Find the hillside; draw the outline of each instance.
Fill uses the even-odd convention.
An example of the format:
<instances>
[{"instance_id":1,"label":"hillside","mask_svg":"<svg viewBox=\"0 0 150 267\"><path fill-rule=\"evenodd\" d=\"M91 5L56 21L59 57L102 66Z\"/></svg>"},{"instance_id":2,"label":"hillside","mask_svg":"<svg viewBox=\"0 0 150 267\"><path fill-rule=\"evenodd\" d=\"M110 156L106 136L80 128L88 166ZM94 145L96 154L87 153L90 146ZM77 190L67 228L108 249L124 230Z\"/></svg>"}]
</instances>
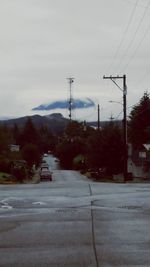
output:
<instances>
[{"instance_id":1,"label":"hillside","mask_svg":"<svg viewBox=\"0 0 150 267\"><path fill-rule=\"evenodd\" d=\"M23 128L28 118L31 118L36 128L46 127L51 130L53 134L57 133L62 132L65 128L69 121L69 120L65 118L59 113L56 113L46 116L35 115L31 116L27 116L13 119L5 120L1 120L0 123L1 125L5 125L9 127L13 127L15 123L19 128Z\"/></svg>"},{"instance_id":2,"label":"hillside","mask_svg":"<svg viewBox=\"0 0 150 267\"><path fill-rule=\"evenodd\" d=\"M43 116L38 115L28 116L13 119L5 120L0 120L0 125L5 125L9 127L13 127L15 123L19 128L23 128L26 122L29 117L31 118L36 128L47 127L52 133L56 134L61 132L64 131L65 128L69 121L70 120L66 118L60 113L54 113L49 115ZM91 122L87 122L87 125L92 127L97 128L97 121L93 121ZM109 123L111 122L109 121L104 121L100 122L100 127L102 127L102 128ZM114 121L114 123L121 127L122 125L122 121Z\"/></svg>"}]
</instances>

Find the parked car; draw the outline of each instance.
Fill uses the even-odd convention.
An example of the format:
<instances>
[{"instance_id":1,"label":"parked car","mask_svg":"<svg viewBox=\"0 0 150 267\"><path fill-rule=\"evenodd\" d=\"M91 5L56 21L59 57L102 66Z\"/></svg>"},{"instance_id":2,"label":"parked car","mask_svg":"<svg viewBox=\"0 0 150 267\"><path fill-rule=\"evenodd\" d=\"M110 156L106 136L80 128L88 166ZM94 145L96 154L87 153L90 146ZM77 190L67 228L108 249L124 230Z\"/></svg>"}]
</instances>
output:
<instances>
[{"instance_id":1,"label":"parked car","mask_svg":"<svg viewBox=\"0 0 150 267\"><path fill-rule=\"evenodd\" d=\"M50 169L49 168L49 166L46 162L41 164L41 169L44 168Z\"/></svg>"},{"instance_id":2,"label":"parked car","mask_svg":"<svg viewBox=\"0 0 150 267\"><path fill-rule=\"evenodd\" d=\"M97 168L93 169L89 169L88 172L90 173L91 177L97 179L95 180L99 180L105 177L106 171L106 169L104 168Z\"/></svg>"},{"instance_id":3,"label":"parked car","mask_svg":"<svg viewBox=\"0 0 150 267\"><path fill-rule=\"evenodd\" d=\"M48 180L52 181L52 173L49 169L45 168L43 168L40 172L40 176L41 180Z\"/></svg>"}]
</instances>

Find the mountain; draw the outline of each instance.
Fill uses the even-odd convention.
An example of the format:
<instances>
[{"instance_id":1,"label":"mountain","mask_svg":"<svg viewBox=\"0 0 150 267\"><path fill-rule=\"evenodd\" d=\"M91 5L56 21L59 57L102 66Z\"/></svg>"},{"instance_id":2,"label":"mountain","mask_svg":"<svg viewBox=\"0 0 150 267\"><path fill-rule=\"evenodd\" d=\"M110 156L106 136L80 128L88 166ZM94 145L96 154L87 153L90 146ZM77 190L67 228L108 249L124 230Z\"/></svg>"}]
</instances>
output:
<instances>
[{"instance_id":1,"label":"mountain","mask_svg":"<svg viewBox=\"0 0 150 267\"><path fill-rule=\"evenodd\" d=\"M9 127L14 127L14 123L15 124L20 128L23 128L28 118L31 118L33 123L34 124L36 128L46 127L50 130L55 134L63 131L68 123L69 121L70 120L65 118L59 113L55 113L50 115L45 116L35 115L31 116L27 116L13 119L5 120L0 120L0 124L3 125L5 125Z\"/></svg>"},{"instance_id":2,"label":"mountain","mask_svg":"<svg viewBox=\"0 0 150 267\"><path fill-rule=\"evenodd\" d=\"M49 110L60 109L68 109L69 107L69 101L65 100L57 100L59 101L54 101L46 104L42 104L39 106L32 109L34 111L38 111L36 110L41 111ZM78 109L83 109L93 107L95 107L95 105L94 101L89 98L86 98L82 99L73 99L72 108L75 109L75 108Z\"/></svg>"},{"instance_id":3,"label":"mountain","mask_svg":"<svg viewBox=\"0 0 150 267\"><path fill-rule=\"evenodd\" d=\"M61 113L52 113L52 114L44 116L37 115L29 116L22 117L13 119L5 120L0 120L0 125L5 125L9 127L14 127L14 123L15 124L20 128L23 128L28 118L31 118L32 120L32 121L37 129L43 127L47 127L53 134L57 134L61 132L63 132L70 120L64 117L63 116ZM90 126L96 128L97 128L97 121L93 121L91 122L86 122L88 126ZM102 128L109 123L111 122L109 121L103 121L99 124ZM122 121L114 121L114 123L121 127L122 127Z\"/></svg>"},{"instance_id":4,"label":"mountain","mask_svg":"<svg viewBox=\"0 0 150 267\"><path fill-rule=\"evenodd\" d=\"M15 117L7 116L1 116L0 119L0 121L5 120L9 120L14 118Z\"/></svg>"},{"instance_id":5,"label":"mountain","mask_svg":"<svg viewBox=\"0 0 150 267\"><path fill-rule=\"evenodd\" d=\"M66 117L65 119L61 113L54 113L52 114L43 116L49 119L50 120L54 120L61 121L66 120Z\"/></svg>"}]
</instances>

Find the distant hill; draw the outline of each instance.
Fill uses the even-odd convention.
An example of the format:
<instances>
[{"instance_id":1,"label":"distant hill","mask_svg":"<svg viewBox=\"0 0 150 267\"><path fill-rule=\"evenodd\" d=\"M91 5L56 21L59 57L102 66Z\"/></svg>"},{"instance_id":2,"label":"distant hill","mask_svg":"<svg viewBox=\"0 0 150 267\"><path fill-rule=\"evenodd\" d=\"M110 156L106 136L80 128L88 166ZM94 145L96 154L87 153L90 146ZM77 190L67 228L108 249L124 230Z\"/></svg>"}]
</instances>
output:
<instances>
[{"instance_id":1,"label":"distant hill","mask_svg":"<svg viewBox=\"0 0 150 267\"><path fill-rule=\"evenodd\" d=\"M88 124L89 126L97 128L98 124L98 122L96 121L90 121L92 122L87 122L87 126ZM100 123L100 127L102 127L102 128L110 123L110 121L101 121ZM120 126L118 127L122 127L122 121L120 120L114 120L113 122L114 124Z\"/></svg>"},{"instance_id":2,"label":"distant hill","mask_svg":"<svg viewBox=\"0 0 150 267\"><path fill-rule=\"evenodd\" d=\"M63 131L66 127L70 120L64 117L63 116L61 113L54 113L49 115L43 116L38 115L28 116L13 119L1 120L0 121L0 125L5 125L9 127L13 127L15 123L19 128L23 128L28 118L31 118L34 124L37 129L46 126L53 134L57 134ZM91 122L86 122L88 126L90 126L96 128L97 128L97 121L93 121ZM111 122L109 121L102 121L101 120L100 125L102 128L109 123ZM122 127L122 121L112 121L116 124L121 127Z\"/></svg>"},{"instance_id":3,"label":"distant hill","mask_svg":"<svg viewBox=\"0 0 150 267\"><path fill-rule=\"evenodd\" d=\"M56 133L62 132L65 128L69 121L70 120L65 118L59 113L56 113L46 116L35 115L31 116L27 116L13 119L5 120L0 120L0 124L3 125L10 126L8 127L13 127L15 123L19 128L23 128L28 118L31 118L36 128L40 128L45 126L55 134Z\"/></svg>"}]
</instances>

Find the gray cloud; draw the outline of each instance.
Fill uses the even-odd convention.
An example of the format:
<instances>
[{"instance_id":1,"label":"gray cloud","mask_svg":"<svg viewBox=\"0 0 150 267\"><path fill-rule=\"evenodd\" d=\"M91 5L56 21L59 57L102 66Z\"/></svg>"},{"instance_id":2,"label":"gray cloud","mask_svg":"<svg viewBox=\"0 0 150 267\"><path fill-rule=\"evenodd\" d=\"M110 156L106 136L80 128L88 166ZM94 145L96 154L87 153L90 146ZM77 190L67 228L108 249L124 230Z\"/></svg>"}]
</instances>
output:
<instances>
[{"instance_id":1,"label":"gray cloud","mask_svg":"<svg viewBox=\"0 0 150 267\"><path fill-rule=\"evenodd\" d=\"M105 82L102 78L103 74L123 74L124 67L131 57L137 45L142 39L143 34L149 25L149 9L146 15L131 49L127 54L119 67L119 62L123 55L129 42L131 39L142 16L147 1L145 0L138 7L133 21L117 58L111 63L123 34L133 7L134 2L123 0L116 0L112 1L108 0L54 0L6 0L0 2L0 38L1 36L0 48L0 114L5 115L22 115L29 112L32 107L56 98L63 94L64 98L69 96L69 87L66 78L71 75L76 79L73 88L73 93L75 97L95 97L100 103L103 108L102 117L107 119L112 111L117 114L121 108L108 105L108 101L112 98L116 100L122 97L115 86L109 81ZM144 91L149 89L150 76L148 75L143 79L144 75L150 71L149 52L149 45L150 39L148 34L144 39L134 59L126 70L128 87L128 101L129 105L136 103Z\"/></svg>"}]
</instances>

